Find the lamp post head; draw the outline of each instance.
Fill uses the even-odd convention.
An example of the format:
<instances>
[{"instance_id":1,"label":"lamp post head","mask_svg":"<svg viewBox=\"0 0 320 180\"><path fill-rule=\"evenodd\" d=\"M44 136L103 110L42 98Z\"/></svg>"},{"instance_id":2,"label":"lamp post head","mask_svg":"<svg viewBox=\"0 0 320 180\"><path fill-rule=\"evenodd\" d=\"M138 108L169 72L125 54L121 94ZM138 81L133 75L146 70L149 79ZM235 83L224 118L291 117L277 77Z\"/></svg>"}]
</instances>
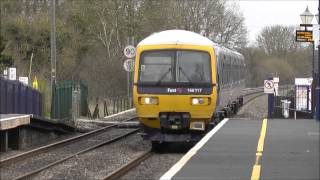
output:
<instances>
[{"instance_id":1,"label":"lamp post head","mask_svg":"<svg viewBox=\"0 0 320 180\"><path fill-rule=\"evenodd\" d=\"M309 12L308 5L306 9L300 16L303 24L311 24L311 23L313 19L313 15L314 16L310 11Z\"/></svg>"}]
</instances>

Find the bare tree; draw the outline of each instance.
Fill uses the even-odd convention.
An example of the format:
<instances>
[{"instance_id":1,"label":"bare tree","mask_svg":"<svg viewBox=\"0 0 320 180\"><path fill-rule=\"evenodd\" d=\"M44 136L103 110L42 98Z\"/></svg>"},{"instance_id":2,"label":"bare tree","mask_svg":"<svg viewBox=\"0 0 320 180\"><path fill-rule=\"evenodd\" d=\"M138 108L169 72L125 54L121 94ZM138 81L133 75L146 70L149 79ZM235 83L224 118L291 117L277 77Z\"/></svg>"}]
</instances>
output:
<instances>
[{"instance_id":1,"label":"bare tree","mask_svg":"<svg viewBox=\"0 0 320 180\"><path fill-rule=\"evenodd\" d=\"M295 28L291 26L274 25L272 26L268 26L262 29L256 40L257 40L258 47L262 49L269 55L271 55L279 57L286 57L288 54L296 51L300 45L296 42L295 41Z\"/></svg>"}]
</instances>

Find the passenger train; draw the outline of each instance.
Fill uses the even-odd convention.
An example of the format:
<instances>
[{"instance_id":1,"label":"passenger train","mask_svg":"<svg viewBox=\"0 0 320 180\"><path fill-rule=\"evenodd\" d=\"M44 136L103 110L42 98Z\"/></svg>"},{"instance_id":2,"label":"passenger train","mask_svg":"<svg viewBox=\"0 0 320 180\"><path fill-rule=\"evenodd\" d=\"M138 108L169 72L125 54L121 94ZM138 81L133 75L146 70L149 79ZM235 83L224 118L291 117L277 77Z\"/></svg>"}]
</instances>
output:
<instances>
[{"instance_id":1,"label":"passenger train","mask_svg":"<svg viewBox=\"0 0 320 180\"><path fill-rule=\"evenodd\" d=\"M162 142L184 142L199 141L210 127L216 120L228 115L233 110L234 112L242 101L240 92L245 86L245 76L246 68L243 55L237 52L219 45L207 38L193 32L182 30L168 30L153 34L141 41L137 46L135 62L133 94L134 102L139 120L143 130L142 135L144 139L153 141L153 145L157 145Z\"/></svg>"}]
</instances>

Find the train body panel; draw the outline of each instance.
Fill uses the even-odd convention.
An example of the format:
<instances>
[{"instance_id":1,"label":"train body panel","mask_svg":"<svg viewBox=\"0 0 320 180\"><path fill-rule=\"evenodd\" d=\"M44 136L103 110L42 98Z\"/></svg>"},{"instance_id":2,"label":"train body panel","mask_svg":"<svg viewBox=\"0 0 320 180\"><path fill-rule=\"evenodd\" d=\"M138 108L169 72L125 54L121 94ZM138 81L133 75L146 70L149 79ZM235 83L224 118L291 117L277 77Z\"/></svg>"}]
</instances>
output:
<instances>
[{"instance_id":1,"label":"train body panel","mask_svg":"<svg viewBox=\"0 0 320 180\"><path fill-rule=\"evenodd\" d=\"M198 140L207 129L210 122L216 111L223 108L234 101L243 87L243 73L240 72L244 65L242 55L222 47L214 43L208 39L198 34L186 31L178 30L170 30L151 35L139 43L136 54L133 93L135 107L142 126L144 130L144 138L153 141L191 141Z\"/></svg>"}]
</instances>

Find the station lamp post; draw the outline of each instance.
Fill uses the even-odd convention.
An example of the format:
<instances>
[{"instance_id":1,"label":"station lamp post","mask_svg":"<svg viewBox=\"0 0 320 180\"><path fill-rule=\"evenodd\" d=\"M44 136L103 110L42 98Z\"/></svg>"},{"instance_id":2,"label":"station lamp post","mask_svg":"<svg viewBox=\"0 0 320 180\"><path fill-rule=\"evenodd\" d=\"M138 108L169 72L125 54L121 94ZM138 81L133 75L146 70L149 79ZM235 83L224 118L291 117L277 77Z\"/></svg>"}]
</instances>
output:
<instances>
[{"instance_id":1,"label":"station lamp post","mask_svg":"<svg viewBox=\"0 0 320 180\"><path fill-rule=\"evenodd\" d=\"M318 72L316 77L315 73L315 62L314 64L315 59L313 55L313 81L316 82L317 82L316 93L316 112L315 116L317 120L320 120L320 50L319 52L320 46L320 37L317 38L319 38L318 49ZM307 27L311 27L313 26L311 23L313 19L314 15L309 11L308 6L305 11L300 15L302 22L303 23L299 25L305 27L305 31L307 31ZM320 0L319 0L318 13L319 14L315 15L319 26L319 32L318 36L320 36L320 24L319 20L320 8ZM314 44L316 42L313 42L313 52L315 51Z\"/></svg>"},{"instance_id":2,"label":"station lamp post","mask_svg":"<svg viewBox=\"0 0 320 180\"><path fill-rule=\"evenodd\" d=\"M302 25L301 23L300 26L304 26L305 28L306 31L307 29L307 27L312 27L312 24L311 23L313 19L314 15L309 11L308 6L305 11L300 15L302 21Z\"/></svg>"}]
</instances>

